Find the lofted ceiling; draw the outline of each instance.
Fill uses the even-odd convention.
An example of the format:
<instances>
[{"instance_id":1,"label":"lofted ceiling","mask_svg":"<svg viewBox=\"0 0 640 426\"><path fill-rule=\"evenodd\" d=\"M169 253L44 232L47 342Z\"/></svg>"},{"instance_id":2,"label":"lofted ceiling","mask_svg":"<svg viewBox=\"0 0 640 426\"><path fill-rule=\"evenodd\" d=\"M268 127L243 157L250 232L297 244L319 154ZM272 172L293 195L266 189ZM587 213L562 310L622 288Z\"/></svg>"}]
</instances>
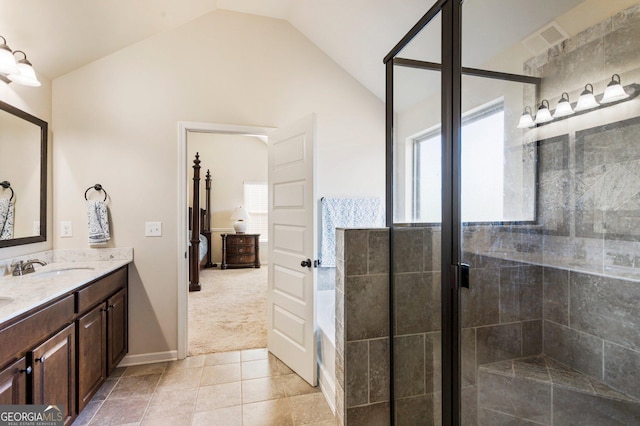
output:
<instances>
[{"instance_id":1,"label":"lofted ceiling","mask_svg":"<svg viewBox=\"0 0 640 426\"><path fill-rule=\"evenodd\" d=\"M431 0L139 0L1 0L0 35L5 36L11 49L25 50L38 73L53 79L158 33L171 30L218 9L228 10L286 20L308 38L363 85L380 98L384 99L384 73L383 58L402 37L435 2ZM585 9L582 14L592 13L602 0L545 0L541 2L526 0L466 0L464 6L466 31L464 37L467 66L478 66L518 43L522 39L572 8ZM437 51L431 52L429 45L436 46L439 35L434 23L431 33L426 33L405 52L421 59L436 55ZM585 27L568 20L569 31L573 34ZM635 0L616 0L618 10ZM598 15L590 19L597 23ZM586 9L585 4L596 5Z\"/></svg>"}]
</instances>

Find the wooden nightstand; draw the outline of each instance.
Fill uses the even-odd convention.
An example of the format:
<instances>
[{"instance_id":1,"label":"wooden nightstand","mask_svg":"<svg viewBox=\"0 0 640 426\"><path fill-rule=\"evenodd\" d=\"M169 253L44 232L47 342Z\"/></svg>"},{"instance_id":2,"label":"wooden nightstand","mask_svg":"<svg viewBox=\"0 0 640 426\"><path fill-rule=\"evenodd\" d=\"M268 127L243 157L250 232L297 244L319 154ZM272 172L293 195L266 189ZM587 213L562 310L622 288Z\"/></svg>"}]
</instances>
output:
<instances>
[{"instance_id":1,"label":"wooden nightstand","mask_svg":"<svg viewBox=\"0 0 640 426\"><path fill-rule=\"evenodd\" d=\"M221 234L222 242L222 258L221 269L234 268L260 268L259 253L259 238L260 234Z\"/></svg>"}]
</instances>

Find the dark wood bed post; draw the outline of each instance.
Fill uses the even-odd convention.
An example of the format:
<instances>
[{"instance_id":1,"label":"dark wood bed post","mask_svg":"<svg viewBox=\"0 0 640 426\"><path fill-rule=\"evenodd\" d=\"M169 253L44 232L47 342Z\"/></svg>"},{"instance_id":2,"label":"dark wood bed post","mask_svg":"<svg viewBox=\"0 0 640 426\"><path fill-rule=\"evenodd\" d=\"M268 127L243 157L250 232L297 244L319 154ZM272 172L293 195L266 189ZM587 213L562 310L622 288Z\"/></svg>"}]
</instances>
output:
<instances>
[{"instance_id":1,"label":"dark wood bed post","mask_svg":"<svg viewBox=\"0 0 640 426\"><path fill-rule=\"evenodd\" d=\"M189 277L190 281L189 286L189 291L201 291L201 286L199 282L199 253L200 215L199 185L200 179L200 166L199 153L196 153L193 167L194 171L193 178L193 182L192 217L190 254L189 259Z\"/></svg>"},{"instance_id":2,"label":"dark wood bed post","mask_svg":"<svg viewBox=\"0 0 640 426\"><path fill-rule=\"evenodd\" d=\"M206 256L206 262L204 268L216 267L218 264L213 263L211 258L212 254L212 249L211 226L210 227L211 219L211 209L210 211L211 199L210 194L212 181L211 176L209 169L207 169L205 184L206 194L204 222L202 234L206 237L208 248Z\"/></svg>"}]
</instances>

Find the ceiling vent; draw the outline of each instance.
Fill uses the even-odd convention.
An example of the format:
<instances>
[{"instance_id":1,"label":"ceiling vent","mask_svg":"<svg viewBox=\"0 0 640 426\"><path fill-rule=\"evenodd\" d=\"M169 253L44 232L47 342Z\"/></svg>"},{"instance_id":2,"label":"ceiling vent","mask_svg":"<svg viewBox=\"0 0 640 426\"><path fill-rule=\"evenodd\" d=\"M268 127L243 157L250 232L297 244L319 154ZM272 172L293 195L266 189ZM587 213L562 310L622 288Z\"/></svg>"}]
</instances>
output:
<instances>
[{"instance_id":1,"label":"ceiling vent","mask_svg":"<svg viewBox=\"0 0 640 426\"><path fill-rule=\"evenodd\" d=\"M539 54L569 38L569 36L566 31L559 26L555 21L554 21L542 28L532 35L523 40L522 43L535 55Z\"/></svg>"}]
</instances>

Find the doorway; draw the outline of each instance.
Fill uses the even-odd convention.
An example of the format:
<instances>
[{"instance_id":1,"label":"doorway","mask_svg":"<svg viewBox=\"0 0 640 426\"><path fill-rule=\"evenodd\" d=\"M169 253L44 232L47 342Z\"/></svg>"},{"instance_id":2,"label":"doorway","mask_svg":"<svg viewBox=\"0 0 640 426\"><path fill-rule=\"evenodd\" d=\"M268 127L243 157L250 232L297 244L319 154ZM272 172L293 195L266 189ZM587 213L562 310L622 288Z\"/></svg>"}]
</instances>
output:
<instances>
[{"instance_id":1,"label":"doorway","mask_svg":"<svg viewBox=\"0 0 640 426\"><path fill-rule=\"evenodd\" d=\"M239 137L258 138L266 143L269 128L192 122L179 122L178 159L179 165L178 169L179 194L178 229L188 229L187 206L189 202L189 172L193 159L188 156L189 151L188 142L190 135L226 135ZM178 275L179 279L178 292L178 358L183 360L189 353L188 320L189 316L188 299L189 295L188 258L187 253L188 239L186 234L179 233L178 238L179 255L178 264ZM233 228L215 228L211 230L217 237L224 232L233 232ZM219 249L216 239L212 238L211 250L215 257ZM212 171L214 183L216 179L215 171ZM267 255L267 249L263 253Z\"/></svg>"}]
</instances>

